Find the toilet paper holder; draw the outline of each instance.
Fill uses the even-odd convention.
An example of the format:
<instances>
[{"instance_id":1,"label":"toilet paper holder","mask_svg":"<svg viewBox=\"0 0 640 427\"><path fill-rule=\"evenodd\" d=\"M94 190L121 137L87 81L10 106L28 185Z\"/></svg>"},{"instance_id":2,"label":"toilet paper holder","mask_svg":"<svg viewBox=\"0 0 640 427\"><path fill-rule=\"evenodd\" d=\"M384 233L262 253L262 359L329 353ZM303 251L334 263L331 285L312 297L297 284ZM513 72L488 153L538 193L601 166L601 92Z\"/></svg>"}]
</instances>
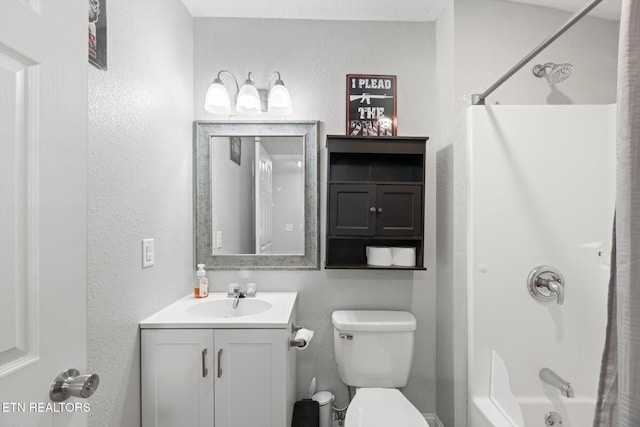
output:
<instances>
[{"instance_id":1,"label":"toilet paper holder","mask_svg":"<svg viewBox=\"0 0 640 427\"><path fill-rule=\"evenodd\" d=\"M291 339L290 337L289 342L289 348L296 347L301 348L299 347L304 347L308 343L303 340L295 339ZM291 333L294 334L298 331L302 329L303 329L303 327L292 324L291 327Z\"/></svg>"},{"instance_id":2,"label":"toilet paper holder","mask_svg":"<svg viewBox=\"0 0 640 427\"><path fill-rule=\"evenodd\" d=\"M306 344L306 342L301 340L290 339L289 342L289 347L304 347Z\"/></svg>"}]
</instances>

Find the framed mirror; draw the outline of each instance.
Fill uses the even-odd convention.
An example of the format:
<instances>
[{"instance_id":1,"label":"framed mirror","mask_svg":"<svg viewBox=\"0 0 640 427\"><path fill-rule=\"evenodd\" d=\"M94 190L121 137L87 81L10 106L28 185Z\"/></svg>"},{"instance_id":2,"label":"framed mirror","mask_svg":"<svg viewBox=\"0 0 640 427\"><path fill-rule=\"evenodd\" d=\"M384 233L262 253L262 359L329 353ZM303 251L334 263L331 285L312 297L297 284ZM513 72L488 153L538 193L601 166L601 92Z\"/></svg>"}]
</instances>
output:
<instances>
[{"instance_id":1,"label":"framed mirror","mask_svg":"<svg viewBox=\"0 0 640 427\"><path fill-rule=\"evenodd\" d=\"M262 269L319 269L319 207L317 121L246 121L231 120L227 121L194 121L194 216L196 264L205 264L207 270Z\"/></svg>"}]
</instances>

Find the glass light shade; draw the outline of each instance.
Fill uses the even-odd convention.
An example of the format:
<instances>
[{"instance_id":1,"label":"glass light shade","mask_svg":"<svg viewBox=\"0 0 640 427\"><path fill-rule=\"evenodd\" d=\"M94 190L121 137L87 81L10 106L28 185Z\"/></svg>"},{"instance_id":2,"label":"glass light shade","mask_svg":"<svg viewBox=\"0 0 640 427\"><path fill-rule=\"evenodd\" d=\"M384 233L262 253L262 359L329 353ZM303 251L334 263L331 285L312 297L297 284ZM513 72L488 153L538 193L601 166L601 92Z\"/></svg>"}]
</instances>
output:
<instances>
[{"instance_id":1,"label":"glass light shade","mask_svg":"<svg viewBox=\"0 0 640 427\"><path fill-rule=\"evenodd\" d=\"M221 115L228 115L231 111L231 106L230 97L228 92L222 83L214 82L209 87L206 95L204 109L212 114Z\"/></svg>"},{"instance_id":2,"label":"glass light shade","mask_svg":"<svg viewBox=\"0 0 640 427\"><path fill-rule=\"evenodd\" d=\"M268 112L278 116L286 116L292 114L292 107L291 98L289 92L283 84L275 84L272 88L269 94L268 99Z\"/></svg>"},{"instance_id":3,"label":"glass light shade","mask_svg":"<svg viewBox=\"0 0 640 427\"><path fill-rule=\"evenodd\" d=\"M261 103L258 91L254 85L246 82L240 89L237 96L236 106L236 110L239 114L248 115L257 115L261 113Z\"/></svg>"}]
</instances>

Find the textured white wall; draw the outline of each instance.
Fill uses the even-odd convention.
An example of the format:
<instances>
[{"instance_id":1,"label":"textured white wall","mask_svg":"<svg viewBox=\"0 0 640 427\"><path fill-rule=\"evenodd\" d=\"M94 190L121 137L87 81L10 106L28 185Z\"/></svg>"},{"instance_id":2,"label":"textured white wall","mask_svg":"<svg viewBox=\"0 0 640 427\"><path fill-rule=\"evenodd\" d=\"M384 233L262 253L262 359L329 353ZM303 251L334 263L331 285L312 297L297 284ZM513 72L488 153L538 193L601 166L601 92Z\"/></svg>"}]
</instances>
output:
<instances>
[{"instance_id":1,"label":"textured white wall","mask_svg":"<svg viewBox=\"0 0 640 427\"><path fill-rule=\"evenodd\" d=\"M487 98L487 104L590 104L615 103L618 27L618 22L587 16L578 22ZM509 69L552 33L561 27L572 14L547 8L536 7L498 0L457 0L455 4L456 82L460 97L459 101L465 108L469 103L471 94L483 92ZM532 73L533 65L547 62L562 63L568 62L574 65L572 77L553 88L544 78L535 77ZM463 122L466 117L458 115L457 119Z\"/></svg>"},{"instance_id":2,"label":"textured white wall","mask_svg":"<svg viewBox=\"0 0 640 427\"><path fill-rule=\"evenodd\" d=\"M236 19L211 19L197 18L195 22L194 114L197 121L214 118L202 109L207 87L220 69L228 69L242 80L252 70L257 87L266 87L268 76L277 69L291 93L294 110L291 119L320 119L322 237L324 233L326 203L325 186L325 134L343 134L345 130L345 91L346 73L388 74L398 75L398 126L400 135L434 136L435 128L435 55L434 24L429 23ZM331 313L337 309L391 309L412 310L418 319L418 336L413 373L406 391L409 398L423 412L435 412L435 302L434 205L430 202L435 184L435 169L428 167L427 212L426 236L427 240L426 272L386 272L325 270L304 272L252 272L243 280L238 272L209 272L210 283L214 290L222 290L232 281L255 281L263 290L293 290L299 292L298 323L316 331L312 346L298 356L298 397L302 397L312 377L317 377L319 389L329 389L337 395L339 405L346 404L346 389L338 377L333 352ZM434 155L428 142L428 159ZM324 258L324 240L321 252Z\"/></svg>"},{"instance_id":3,"label":"textured white wall","mask_svg":"<svg viewBox=\"0 0 640 427\"><path fill-rule=\"evenodd\" d=\"M89 66L89 231L88 363L90 372L97 372L101 378L100 390L91 398L90 426L139 426L139 355L138 322L192 289L192 167L193 21L179 0L151 1L109 0L109 42L108 71L101 71ZM141 269L141 238L155 238L155 267Z\"/></svg>"},{"instance_id":4,"label":"textured white wall","mask_svg":"<svg viewBox=\"0 0 640 427\"><path fill-rule=\"evenodd\" d=\"M464 377L464 372L458 372L459 366L455 360L462 358L466 359L466 355L454 352L454 341L456 334L460 332L460 321L454 317L454 287L452 282L453 266L453 234L455 229L453 206L453 142L455 131L455 84L454 5L451 1L439 16L436 26L437 55L436 59L437 69L438 135L435 159L436 167L436 246L437 262L436 277L437 289L436 312L436 368L437 402L436 413L444 425L454 427L455 421L456 405L464 409L464 402L456 402L454 398L456 389L460 387L460 382L456 377Z\"/></svg>"}]
</instances>

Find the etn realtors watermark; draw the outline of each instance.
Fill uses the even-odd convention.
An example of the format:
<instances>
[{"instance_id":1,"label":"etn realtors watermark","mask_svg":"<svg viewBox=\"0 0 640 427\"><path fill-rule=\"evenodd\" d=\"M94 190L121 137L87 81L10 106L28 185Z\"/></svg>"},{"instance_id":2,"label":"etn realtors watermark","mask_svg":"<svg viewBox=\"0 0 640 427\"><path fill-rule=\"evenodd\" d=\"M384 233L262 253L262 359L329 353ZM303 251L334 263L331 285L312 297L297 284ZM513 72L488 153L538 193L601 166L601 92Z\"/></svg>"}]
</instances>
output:
<instances>
[{"instance_id":1,"label":"etn realtors watermark","mask_svg":"<svg viewBox=\"0 0 640 427\"><path fill-rule=\"evenodd\" d=\"M64 403L44 402L2 402L0 413L88 413L91 409L90 403L86 402L68 402Z\"/></svg>"}]
</instances>

